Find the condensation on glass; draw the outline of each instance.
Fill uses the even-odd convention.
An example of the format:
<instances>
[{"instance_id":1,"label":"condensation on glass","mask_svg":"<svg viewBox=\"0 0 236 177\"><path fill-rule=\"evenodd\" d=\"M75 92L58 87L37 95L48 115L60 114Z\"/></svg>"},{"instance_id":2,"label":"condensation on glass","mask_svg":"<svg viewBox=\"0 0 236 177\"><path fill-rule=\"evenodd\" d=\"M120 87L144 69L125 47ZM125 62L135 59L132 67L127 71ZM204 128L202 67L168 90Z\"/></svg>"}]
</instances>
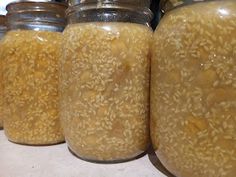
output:
<instances>
[{"instance_id":1,"label":"condensation on glass","mask_svg":"<svg viewBox=\"0 0 236 177\"><path fill-rule=\"evenodd\" d=\"M2 60L0 60L0 129L4 128L3 127L3 97L2 99L3 95L3 91L2 78ZM1 41L5 34L7 30L6 25L6 17L2 15L0 15L0 53L2 52Z\"/></svg>"},{"instance_id":2,"label":"condensation on glass","mask_svg":"<svg viewBox=\"0 0 236 177\"><path fill-rule=\"evenodd\" d=\"M76 6L71 6L67 12L69 24L66 28L63 34L63 55L60 64L60 94L61 118L66 140L70 149L78 156L83 159L100 162L116 162L131 159L145 152L149 144L149 121L148 117L149 109L149 88L150 46L152 35L152 31L149 27L148 23L152 16L150 10L146 7L142 6L140 7L117 1L112 3L105 1L100 2L94 1L90 4L82 3Z\"/></svg>"},{"instance_id":3,"label":"condensation on glass","mask_svg":"<svg viewBox=\"0 0 236 177\"><path fill-rule=\"evenodd\" d=\"M60 54L60 48L62 40L62 31L66 25L65 14L66 5L62 3L50 2L21 2L10 3L7 7L7 16L9 31L2 42L3 53L1 55L4 64L3 71L3 85L4 89L3 93L4 103L4 127L5 133L9 140L16 143L32 145L47 145L59 143L64 141L62 130L59 120L58 71L58 65Z\"/></svg>"},{"instance_id":4,"label":"condensation on glass","mask_svg":"<svg viewBox=\"0 0 236 177\"><path fill-rule=\"evenodd\" d=\"M173 1L169 0L162 4L164 15L154 35L153 53L151 77L151 133L152 139L156 153L163 164L175 175L179 177L234 177L236 174L236 1L231 0L217 1L204 1L200 2L190 1Z\"/></svg>"}]
</instances>

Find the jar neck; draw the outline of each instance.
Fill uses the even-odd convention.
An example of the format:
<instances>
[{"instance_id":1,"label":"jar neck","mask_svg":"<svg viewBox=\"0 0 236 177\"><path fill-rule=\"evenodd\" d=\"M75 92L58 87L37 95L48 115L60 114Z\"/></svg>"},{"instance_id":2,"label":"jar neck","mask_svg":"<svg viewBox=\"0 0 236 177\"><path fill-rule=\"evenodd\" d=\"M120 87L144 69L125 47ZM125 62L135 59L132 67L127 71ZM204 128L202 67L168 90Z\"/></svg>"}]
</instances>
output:
<instances>
[{"instance_id":1,"label":"jar neck","mask_svg":"<svg viewBox=\"0 0 236 177\"><path fill-rule=\"evenodd\" d=\"M163 15L169 11L173 10L173 9L188 5L189 5L197 3L207 2L214 1L222 1L220 0L161 0L160 2L160 6L162 15Z\"/></svg>"},{"instance_id":2,"label":"jar neck","mask_svg":"<svg viewBox=\"0 0 236 177\"><path fill-rule=\"evenodd\" d=\"M25 30L48 31L56 31L60 32L64 30L66 24L65 11L67 6L66 5L62 3L52 2L16 2L8 5L7 8L8 13L7 14L7 24L8 30L16 30L20 29Z\"/></svg>"},{"instance_id":3,"label":"jar neck","mask_svg":"<svg viewBox=\"0 0 236 177\"><path fill-rule=\"evenodd\" d=\"M7 30L6 23L6 17L2 15L0 15L0 39L2 39L5 34Z\"/></svg>"},{"instance_id":4,"label":"jar neck","mask_svg":"<svg viewBox=\"0 0 236 177\"><path fill-rule=\"evenodd\" d=\"M69 24L79 23L90 22L125 22L141 24L150 26L149 25L150 20L151 21L153 15L150 9L146 7L141 7L123 3L115 2L110 3L110 2L99 2L95 3L83 3L69 7L66 13L67 15L67 19Z\"/></svg>"},{"instance_id":5,"label":"jar neck","mask_svg":"<svg viewBox=\"0 0 236 177\"><path fill-rule=\"evenodd\" d=\"M0 26L0 41L6 33L7 32L7 28L4 26Z\"/></svg>"}]
</instances>

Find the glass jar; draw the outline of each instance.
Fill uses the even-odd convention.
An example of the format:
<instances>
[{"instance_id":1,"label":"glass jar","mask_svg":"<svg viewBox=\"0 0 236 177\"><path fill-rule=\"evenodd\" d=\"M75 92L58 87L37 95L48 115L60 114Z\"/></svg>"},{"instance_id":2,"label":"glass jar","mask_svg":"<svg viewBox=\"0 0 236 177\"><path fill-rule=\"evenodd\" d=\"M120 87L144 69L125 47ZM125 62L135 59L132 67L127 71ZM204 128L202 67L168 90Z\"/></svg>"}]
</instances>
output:
<instances>
[{"instance_id":1,"label":"glass jar","mask_svg":"<svg viewBox=\"0 0 236 177\"><path fill-rule=\"evenodd\" d=\"M2 97L3 95L2 74L2 60L0 60L0 73L1 71L0 76L0 129L4 128L3 127L3 101ZM1 40L5 34L7 29L6 28L6 19L4 15L0 15L0 53L2 52L1 45Z\"/></svg>"},{"instance_id":2,"label":"glass jar","mask_svg":"<svg viewBox=\"0 0 236 177\"><path fill-rule=\"evenodd\" d=\"M151 78L151 133L152 139L157 155L163 164L175 175L179 177L234 177L236 174L236 39L236 1L232 0L216 1L208 1L196 2L191 0L185 1L166 1L162 4L164 15L154 35L154 37Z\"/></svg>"},{"instance_id":3,"label":"glass jar","mask_svg":"<svg viewBox=\"0 0 236 177\"><path fill-rule=\"evenodd\" d=\"M7 6L7 20L9 31L2 42L2 47L4 51L2 56L4 63L3 73L4 97L4 127L5 133L9 140L16 143L31 145L49 145L59 143L64 141L62 130L59 120L59 107L58 84L59 77L58 74L58 65L60 53L60 49L62 40L62 31L66 25L65 14L65 10L67 6L63 3L51 2L45 2L21 1L12 3Z\"/></svg>"},{"instance_id":4,"label":"glass jar","mask_svg":"<svg viewBox=\"0 0 236 177\"><path fill-rule=\"evenodd\" d=\"M70 8L68 9L67 14L69 24L63 33L63 56L61 60L60 89L61 97L60 101L61 111L61 118L66 140L71 151L81 158L86 160L100 162L118 162L131 159L145 152L149 143L149 121L148 117L149 109L149 84L150 50L150 44L153 33L148 23L152 17L152 13L146 6L145 1L140 1L140 7L135 5L136 1L82 1L78 4L72 3Z\"/></svg>"}]
</instances>

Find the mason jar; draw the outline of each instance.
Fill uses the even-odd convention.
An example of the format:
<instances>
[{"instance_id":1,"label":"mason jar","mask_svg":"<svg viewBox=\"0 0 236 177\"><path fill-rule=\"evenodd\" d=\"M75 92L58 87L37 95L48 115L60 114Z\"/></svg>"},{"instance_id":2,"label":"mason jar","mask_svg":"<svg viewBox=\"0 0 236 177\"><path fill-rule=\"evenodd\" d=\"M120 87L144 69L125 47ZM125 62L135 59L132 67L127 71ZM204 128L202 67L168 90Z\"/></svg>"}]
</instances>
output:
<instances>
[{"instance_id":1,"label":"mason jar","mask_svg":"<svg viewBox=\"0 0 236 177\"><path fill-rule=\"evenodd\" d=\"M236 1L232 0L203 0L200 2L196 0L161 1L163 17L154 35L153 50L152 48L153 55L151 63L151 132L152 140L157 155L166 168L170 170L173 174L179 177L234 177L236 174L236 39Z\"/></svg>"},{"instance_id":2,"label":"mason jar","mask_svg":"<svg viewBox=\"0 0 236 177\"><path fill-rule=\"evenodd\" d=\"M63 34L63 55L60 62L60 104L61 114L60 114L66 140L71 151L79 157L86 160L100 162L118 162L134 158L145 152L149 144L149 87L150 47L152 36L152 31L149 25L152 15L151 11L148 8L149 2L142 0L138 1L106 1L87 0L83 1L71 1L69 9L67 11L68 24Z\"/></svg>"},{"instance_id":3,"label":"mason jar","mask_svg":"<svg viewBox=\"0 0 236 177\"><path fill-rule=\"evenodd\" d=\"M4 128L3 127L3 100L2 98L3 94L2 79L2 60L0 60L0 129ZM5 34L7 30L6 27L6 19L4 15L0 15L0 56L2 51L1 46L1 40Z\"/></svg>"},{"instance_id":4,"label":"mason jar","mask_svg":"<svg viewBox=\"0 0 236 177\"><path fill-rule=\"evenodd\" d=\"M31 145L49 145L59 143L64 141L62 130L59 120L59 107L58 84L59 77L58 72L58 65L60 54L60 50L62 39L62 32L66 24L65 15L65 10L67 6L63 3L54 2L26 1L12 2L7 7L7 22L9 30L2 42L3 53L2 57L4 65L3 72L3 83L4 89L3 93L4 101L4 128L7 138L11 141L17 143Z\"/></svg>"}]
</instances>

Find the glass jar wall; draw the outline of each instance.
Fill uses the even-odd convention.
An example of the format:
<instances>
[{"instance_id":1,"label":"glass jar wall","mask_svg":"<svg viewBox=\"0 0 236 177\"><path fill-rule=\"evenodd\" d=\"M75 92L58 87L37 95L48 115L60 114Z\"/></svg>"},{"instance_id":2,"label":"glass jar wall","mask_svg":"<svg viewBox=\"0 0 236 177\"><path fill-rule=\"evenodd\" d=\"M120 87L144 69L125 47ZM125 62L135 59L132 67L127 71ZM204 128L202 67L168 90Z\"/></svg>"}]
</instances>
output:
<instances>
[{"instance_id":1,"label":"glass jar wall","mask_svg":"<svg viewBox=\"0 0 236 177\"><path fill-rule=\"evenodd\" d=\"M47 145L59 143L64 141L62 130L59 121L59 113L58 78L58 66L62 36L61 32L64 28L65 24L65 13L66 5L64 4L49 2L18 2L7 5L7 15L9 31L2 42L2 50L3 48L2 58L4 62L3 74L4 96L4 127L5 133L9 140L18 143L32 145Z\"/></svg>"},{"instance_id":2,"label":"glass jar wall","mask_svg":"<svg viewBox=\"0 0 236 177\"><path fill-rule=\"evenodd\" d=\"M75 6L72 4L67 13L69 24L64 31L63 52L63 56L61 62L61 77L60 82L61 104L61 118L64 131L65 137L70 149L79 157L87 160L101 162L114 162L121 161L133 158L145 152L149 142L149 122L148 118L149 82L149 55L152 32L148 25L152 15L150 10L146 7L131 6L132 1L124 2L105 2L90 1L90 3L83 2Z\"/></svg>"},{"instance_id":3,"label":"glass jar wall","mask_svg":"<svg viewBox=\"0 0 236 177\"><path fill-rule=\"evenodd\" d=\"M2 78L2 60L0 60L0 129L4 128L3 127L3 97L2 99L3 95L3 91ZM1 15L0 16L0 54L1 56L2 49L1 45L1 41L6 32L7 28L6 30L6 20L5 16Z\"/></svg>"},{"instance_id":4,"label":"glass jar wall","mask_svg":"<svg viewBox=\"0 0 236 177\"><path fill-rule=\"evenodd\" d=\"M163 164L175 175L179 177L234 177L236 173L236 61L236 2L231 0L195 2L186 0L177 2L171 1L165 1L163 8L164 15L154 35L154 39L151 75L151 134L156 153ZM174 7L176 7L172 10L168 9Z\"/></svg>"}]
</instances>

